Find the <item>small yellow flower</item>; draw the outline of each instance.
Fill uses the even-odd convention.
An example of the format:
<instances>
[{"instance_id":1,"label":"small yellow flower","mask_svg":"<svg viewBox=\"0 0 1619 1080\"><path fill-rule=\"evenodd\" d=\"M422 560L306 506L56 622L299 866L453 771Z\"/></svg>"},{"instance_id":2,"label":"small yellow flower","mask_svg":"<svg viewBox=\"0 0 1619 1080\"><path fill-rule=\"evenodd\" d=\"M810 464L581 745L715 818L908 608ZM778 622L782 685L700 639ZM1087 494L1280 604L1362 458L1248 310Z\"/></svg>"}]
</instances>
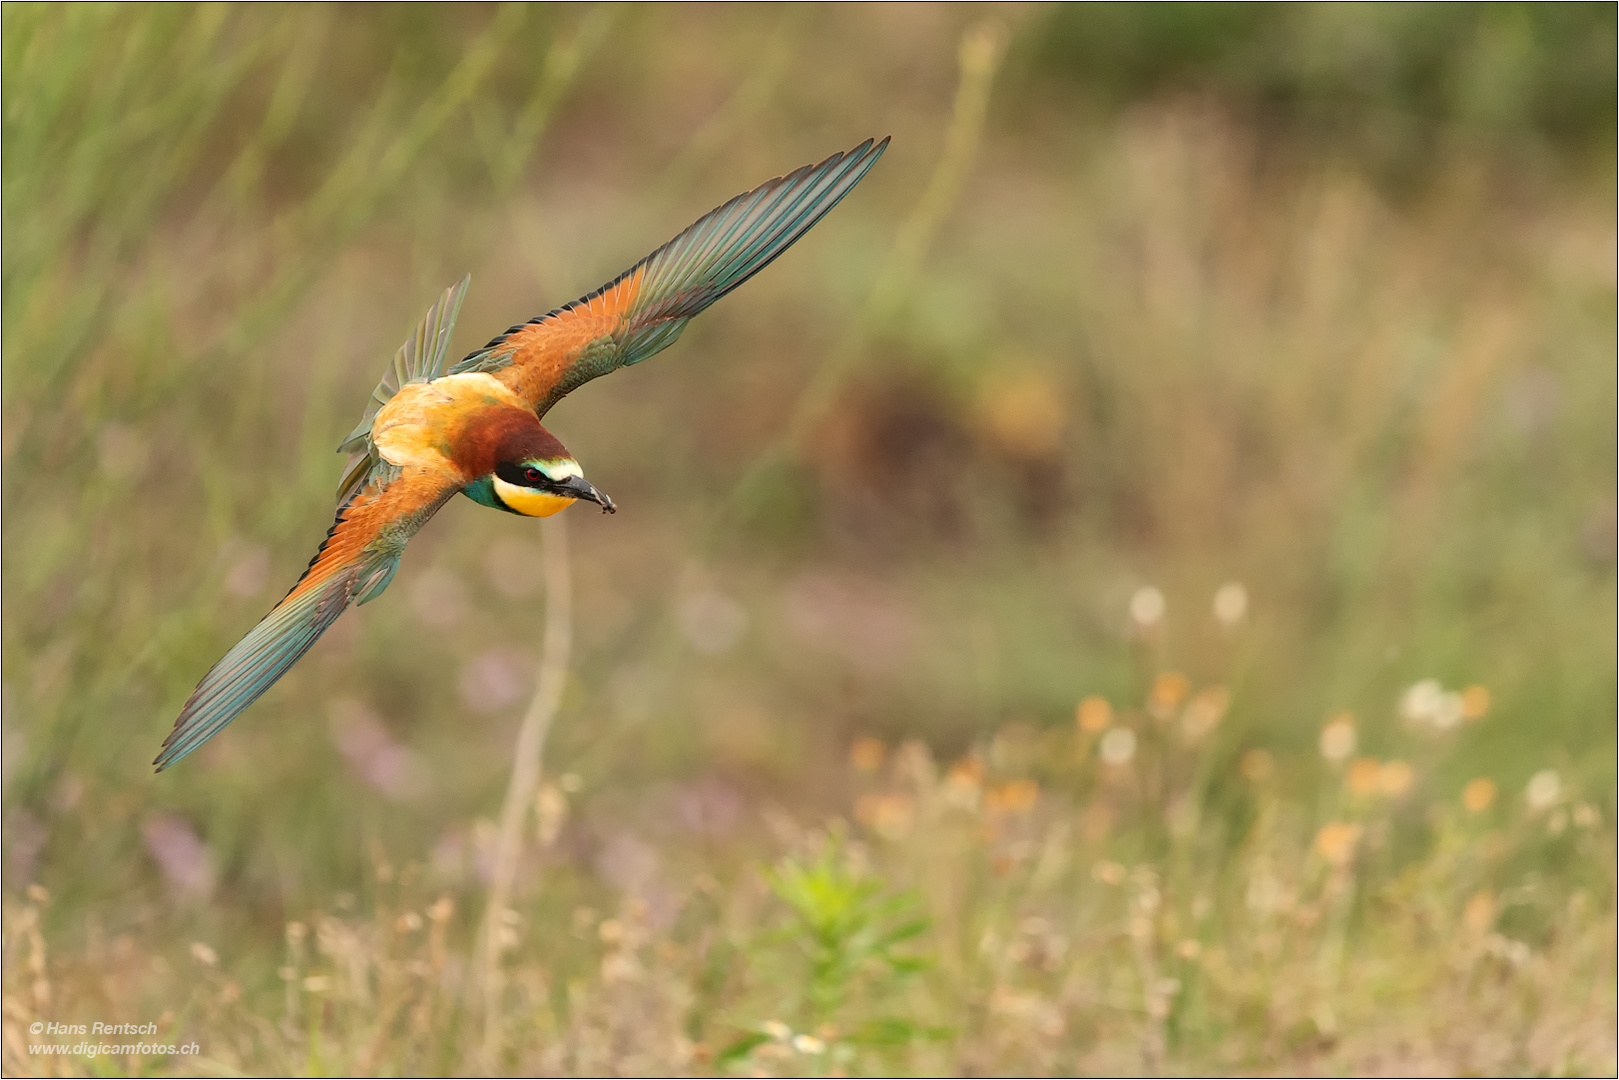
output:
<instances>
[{"instance_id":1,"label":"small yellow flower","mask_svg":"<svg viewBox=\"0 0 1619 1080\"><path fill-rule=\"evenodd\" d=\"M1461 694L1462 713L1463 717L1469 720L1477 720L1486 715L1491 705L1491 698L1490 691L1482 685L1472 685L1465 689Z\"/></svg>"},{"instance_id":2,"label":"small yellow flower","mask_svg":"<svg viewBox=\"0 0 1619 1080\"><path fill-rule=\"evenodd\" d=\"M991 381L985 388L985 395L978 405L984 431L1001 450L1015 457L1035 461L1049 457L1060 448L1068 418L1063 391L1049 376L1037 371L1028 371L1008 379Z\"/></svg>"},{"instance_id":3,"label":"small yellow flower","mask_svg":"<svg viewBox=\"0 0 1619 1080\"><path fill-rule=\"evenodd\" d=\"M1463 910L1462 919L1463 926L1472 934L1481 934L1489 930L1494 921L1496 910L1496 906L1492 895L1487 889L1476 893L1469 899Z\"/></svg>"},{"instance_id":4,"label":"small yellow flower","mask_svg":"<svg viewBox=\"0 0 1619 1080\"><path fill-rule=\"evenodd\" d=\"M1473 813L1480 813L1492 806L1497 794L1497 784L1489 777L1479 777L1468 782L1463 789L1462 802L1466 810Z\"/></svg>"},{"instance_id":5,"label":"small yellow flower","mask_svg":"<svg viewBox=\"0 0 1619 1080\"><path fill-rule=\"evenodd\" d=\"M971 810L977 807L980 795L983 770L983 763L976 758L970 757L958 761L947 773L943 786L943 795L947 801L963 809Z\"/></svg>"},{"instance_id":6,"label":"small yellow flower","mask_svg":"<svg viewBox=\"0 0 1619 1080\"><path fill-rule=\"evenodd\" d=\"M987 817L1020 816L1029 812L1033 807L1038 797L1038 784L1031 780L1020 779L1002 786L986 789L984 797L984 812Z\"/></svg>"},{"instance_id":7,"label":"small yellow flower","mask_svg":"<svg viewBox=\"0 0 1619 1080\"><path fill-rule=\"evenodd\" d=\"M914 803L908 796L897 794L884 795L866 795L857 800L855 811L855 819L886 839L898 840L909 834L914 818Z\"/></svg>"},{"instance_id":8,"label":"small yellow flower","mask_svg":"<svg viewBox=\"0 0 1619 1080\"><path fill-rule=\"evenodd\" d=\"M1094 735L1106 730L1113 723L1113 709L1106 699L1098 695L1090 695L1081 701L1076 710L1076 724L1082 733Z\"/></svg>"},{"instance_id":9,"label":"small yellow flower","mask_svg":"<svg viewBox=\"0 0 1619 1080\"><path fill-rule=\"evenodd\" d=\"M1215 727L1224 716L1229 706L1230 695L1226 688L1216 686L1199 691L1188 704L1182 717L1183 731L1187 738L1194 740L1200 739Z\"/></svg>"},{"instance_id":10,"label":"small yellow flower","mask_svg":"<svg viewBox=\"0 0 1619 1080\"><path fill-rule=\"evenodd\" d=\"M982 761L976 757L969 756L958 761L951 767L947 775L947 782L956 783L975 787L981 784L984 771L984 766Z\"/></svg>"},{"instance_id":11,"label":"small yellow flower","mask_svg":"<svg viewBox=\"0 0 1619 1080\"><path fill-rule=\"evenodd\" d=\"M1039 794L1039 785L1031 779L1018 779L1000 788L1000 801L1008 813L1015 815L1027 814L1034 808Z\"/></svg>"},{"instance_id":12,"label":"small yellow flower","mask_svg":"<svg viewBox=\"0 0 1619 1080\"><path fill-rule=\"evenodd\" d=\"M215 950L204 942L197 941L190 944L190 954L199 963L208 967L215 967L218 963L218 956Z\"/></svg>"},{"instance_id":13,"label":"small yellow flower","mask_svg":"<svg viewBox=\"0 0 1619 1080\"><path fill-rule=\"evenodd\" d=\"M1374 794L1379 790L1382 767L1380 762L1373 758L1363 757L1356 760L1347 771L1346 783L1351 794L1363 798Z\"/></svg>"},{"instance_id":14,"label":"small yellow flower","mask_svg":"<svg viewBox=\"0 0 1619 1080\"><path fill-rule=\"evenodd\" d=\"M1328 862L1337 866L1346 865L1352 858L1361 836L1361 829L1359 825L1340 822L1329 822L1318 830L1314 842L1314 849Z\"/></svg>"},{"instance_id":15,"label":"small yellow flower","mask_svg":"<svg viewBox=\"0 0 1619 1080\"><path fill-rule=\"evenodd\" d=\"M1414 774L1411 766L1403 761L1395 760L1382 764L1379 773L1378 784L1382 793L1391 798L1398 798L1407 792L1413 784Z\"/></svg>"},{"instance_id":16,"label":"small yellow flower","mask_svg":"<svg viewBox=\"0 0 1619 1080\"><path fill-rule=\"evenodd\" d=\"M1168 719L1186 698L1190 691L1190 683L1187 677L1177 672L1163 672L1156 677L1149 694L1147 706L1149 713L1159 720Z\"/></svg>"},{"instance_id":17,"label":"small yellow flower","mask_svg":"<svg viewBox=\"0 0 1619 1080\"><path fill-rule=\"evenodd\" d=\"M1108 860L1102 860L1093 865L1092 875L1095 880L1111 886L1120 886L1126 879L1126 869L1118 863Z\"/></svg>"},{"instance_id":18,"label":"small yellow flower","mask_svg":"<svg viewBox=\"0 0 1619 1080\"><path fill-rule=\"evenodd\" d=\"M881 805L875 824L875 830L887 840L902 840L911 830L914 817L914 804L908 796L896 795L886 798Z\"/></svg>"},{"instance_id":19,"label":"small yellow flower","mask_svg":"<svg viewBox=\"0 0 1619 1080\"><path fill-rule=\"evenodd\" d=\"M863 772L874 772L881 767L886 755L886 746L881 740L867 736L862 736L854 741L850 748L849 757L851 765L856 769Z\"/></svg>"}]
</instances>

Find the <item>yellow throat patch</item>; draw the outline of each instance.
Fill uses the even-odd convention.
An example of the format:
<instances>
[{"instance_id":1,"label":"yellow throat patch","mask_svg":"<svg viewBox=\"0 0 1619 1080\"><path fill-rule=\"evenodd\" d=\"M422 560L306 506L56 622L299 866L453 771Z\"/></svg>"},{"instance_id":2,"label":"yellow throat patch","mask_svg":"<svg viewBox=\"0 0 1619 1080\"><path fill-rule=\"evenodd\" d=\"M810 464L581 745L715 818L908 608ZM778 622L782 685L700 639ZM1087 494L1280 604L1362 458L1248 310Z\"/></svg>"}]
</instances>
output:
<instances>
[{"instance_id":1,"label":"yellow throat patch","mask_svg":"<svg viewBox=\"0 0 1619 1080\"><path fill-rule=\"evenodd\" d=\"M509 483L497 476L493 478L494 488L499 498L511 509L526 516L549 517L559 512L577 500L572 497L560 496Z\"/></svg>"}]
</instances>

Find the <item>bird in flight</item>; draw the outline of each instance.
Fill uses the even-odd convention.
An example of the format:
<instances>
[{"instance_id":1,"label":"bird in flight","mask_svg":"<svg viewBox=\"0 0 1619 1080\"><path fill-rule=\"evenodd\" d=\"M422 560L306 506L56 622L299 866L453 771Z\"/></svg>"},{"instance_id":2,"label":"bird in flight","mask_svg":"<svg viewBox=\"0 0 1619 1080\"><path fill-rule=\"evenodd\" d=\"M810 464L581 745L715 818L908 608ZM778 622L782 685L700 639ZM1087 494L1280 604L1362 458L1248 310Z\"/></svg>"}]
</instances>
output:
<instances>
[{"instance_id":1,"label":"bird in flight","mask_svg":"<svg viewBox=\"0 0 1619 1080\"><path fill-rule=\"evenodd\" d=\"M539 420L564 396L592 378L641 362L674 342L690 319L761 270L807 232L859 182L888 146L886 137L778 177L710 212L610 283L562 307L511 328L445 371L448 344L469 277L444 292L395 356L357 427L339 449L351 455L339 487L335 520L305 572L284 599L206 674L185 704L155 763L159 772L188 755L252 704L305 653L345 609L375 599L387 587L412 536L458 491L485 506L527 516L549 517L581 498L613 513L614 503L584 478L580 465Z\"/></svg>"}]
</instances>

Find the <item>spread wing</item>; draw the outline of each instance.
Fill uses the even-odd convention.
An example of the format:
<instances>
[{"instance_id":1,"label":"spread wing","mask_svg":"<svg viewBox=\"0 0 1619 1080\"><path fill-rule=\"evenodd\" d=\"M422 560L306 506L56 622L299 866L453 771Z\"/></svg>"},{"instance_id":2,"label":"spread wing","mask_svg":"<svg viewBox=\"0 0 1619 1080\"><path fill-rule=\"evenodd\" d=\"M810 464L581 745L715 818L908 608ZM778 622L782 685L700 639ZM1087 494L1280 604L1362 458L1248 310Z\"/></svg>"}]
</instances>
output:
<instances>
[{"instance_id":1,"label":"spread wing","mask_svg":"<svg viewBox=\"0 0 1619 1080\"><path fill-rule=\"evenodd\" d=\"M563 396L592 378L644 360L674 342L692 317L760 271L808 231L856 185L886 149L888 138L876 144L870 139L853 149L775 179L715 209L613 281L582 298L503 333L453 367L452 372L480 371L491 373L542 415Z\"/></svg>"},{"instance_id":2,"label":"spread wing","mask_svg":"<svg viewBox=\"0 0 1619 1080\"><path fill-rule=\"evenodd\" d=\"M380 594L392 579L407 541L462 485L464 478L447 468L397 467L383 460L370 436L375 415L405 384L435 379L442 371L453 326L469 282L469 276L445 291L398 352L374 392L361 422L339 448L351 454L339 491L336 518L306 571L285 598L205 675L185 705L154 764L162 771L208 740L267 691L352 603L364 603Z\"/></svg>"},{"instance_id":3,"label":"spread wing","mask_svg":"<svg viewBox=\"0 0 1619 1080\"><path fill-rule=\"evenodd\" d=\"M371 438L373 422L378 411L406 384L433 380L442 373L453 329L470 280L468 275L446 290L424 316L411 336L400 348L374 390L361 420L339 448L339 452L350 454L336 498L339 504L365 483L372 471L383 463Z\"/></svg>"},{"instance_id":4,"label":"spread wing","mask_svg":"<svg viewBox=\"0 0 1619 1080\"><path fill-rule=\"evenodd\" d=\"M332 526L306 571L285 598L207 673L185 704L155 763L160 772L192 752L253 703L296 662L351 603L364 603L380 594L392 578L407 541L462 484L459 476L418 467L404 471L384 463L338 510Z\"/></svg>"}]
</instances>

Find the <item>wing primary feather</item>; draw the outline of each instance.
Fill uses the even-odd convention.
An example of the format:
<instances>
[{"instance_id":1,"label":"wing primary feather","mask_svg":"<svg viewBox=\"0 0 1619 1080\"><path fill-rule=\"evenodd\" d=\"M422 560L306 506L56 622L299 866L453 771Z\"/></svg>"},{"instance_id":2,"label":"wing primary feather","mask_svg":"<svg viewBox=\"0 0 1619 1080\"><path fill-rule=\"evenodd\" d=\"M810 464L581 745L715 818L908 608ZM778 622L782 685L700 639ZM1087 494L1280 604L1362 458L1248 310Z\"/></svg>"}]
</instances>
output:
<instances>
[{"instance_id":1,"label":"wing primary feather","mask_svg":"<svg viewBox=\"0 0 1619 1080\"><path fill-rule=\"evenodd\" d=\"M337 452L350 454L339 485L337 501L340 506L357 490L363 486L380 461L371 442L371 431L377 413L403 386L415 381L430 381L442 374L455 324L470 281L469 273L446 290L424 315L411 335L396 352L382 378L374 389L360 421L340 445Z\"/></svg>"},{"instance_id":2,"label":"wing primary feather","mask_svg":"<svg viewBox=\"0 0 1619 1080\"><path fill-rule=\"evenodd\" d=\"M728 260L716 268L714 276L724 283L725 292L733 289L794 243L836 205L853 185L844 181L858 161L853 161L841 174L827 174L802 191L794 200L795 217L783 220L776 228L762 230L752 243L741 248ZM738 229L745 234L756 226L742 221Z\"/></svg>"},{"instance_id":3,"label":"wing primary feather","mask_svg":"<svg viewBox=\"0 0 1619 1080\"><path fill-rule=\"evenodd\" d=\"M455 284L447 288L423 316L413 333L395 354L395 366L401 386L408 382L431 380L441 373L450 338L470 281L470 273Z\"/></svg>"},{"instance_id":4,"label":"wing primary feather","mask_svg":"<svg viewBox=\"0 0 1619 1080\"><path fill-rule=\"evenodd\" d=\"M640 294L628 319L631 325L657 318L690 318L752 277L793 244L839 202L885 150L887 139L876 145L869 141L849 152L835 155L818 165L800 169L734 200L645 260ZM625 358L630 363L646 357Z\"/></svg>"},{"instance_id":5,"label":"wing primary feather","mask_svg":"<svg viewBox=\"0 0 1619 1080\"><path fill-rule=\"evenodd\" d=\"M697 275L712 276L714 258L723 244L754 216L764 220L780 212L781 203L792 195L794 205L804 193L795 190L794 182L801 177L796 172L768 184L759 190L737 197L645 260L643 287L649 307L647 314L652 316L658 302L673 299L663 291Z\"/></svg>"},{"instance_id":6,"label":"wing primary feather","mask_svg":"<svg viewBox=\"0 0 1619 1080\"><path fill-rule=\"evenodd\" d=\"M389 585L407 540L460 488L460 477L419 470L408 474L385 464L358 494L343 503L309 567L291 591L204 676L185 704L154 763L161 772L194 751L266 692L315 642L351 603L373 600Z\"/></svg>"},{"instance_id":7,"label":"wing primary feather","mask_svg":"<svg viewBox=\"0 0 1619 1080\"><path fill-rule=\"evenodd\" d=\"M553 380L538 387L534 407L542 414L562 395L601 373L645 360L678 337L685 322L759 272L805 234L857 184L888 147L889 138L879 142L869 139L856 147L774 179L719 206L624 273L583 297L528 321L514 325L453 366L451 372L501 372L528 355L542 355L536 330L575 311L608 314L621 302L620 285L635 280L618 330L611 336L617 355L605 363L598 352L556 370Z\"/></svg>"},{"instance_id":8,"label":"wing primary feather","mask_svg":"<svg viewBox=\"0 0 1619 1080\"><path fill-rule=\"evenodd\" d=\"M412 340L424 343L425 355L412 372L411 379L431 380L442 373L459 312L470 283L470 272L447 290L425 316L416 336Z\"/></svg>"},{"instance_id":9,"label":"wing primary feather","mask_svg":"<svg viewBox=\"0 0 1619 1080\"><path fill-rule=\"evenodd\" d=\"M768 204L762 199L753 201L753 205L738 206L735 223L730 225L722 242L728 242L731 236L752 234L753 240L734 249L734 260L751 256L766 244L781 230L767 227L772 217L778 219L778 225L787 221L786 215L793 213L815 194L825 175L817 175L807 184L803 184L804 176L793 174L781 181L779 190ZM711 253L715 256L723 255L723 249ZM782 201L788 201L788 206L781 208ZM723 273L723 267L717 269Z\"/></svg>"},{"instance_id":10,"label":"wing primary feather","mask_svg":"<svg viewBox=\"0 0 1619 1080\"><path fill-rule=\"evenodd\" d=\"M451 335L470 281L470 273L444 291L421 319L411 335L397 350L373 392L362 420L339 449L344 451L369 434L371 421L378 410L390 400L402 386L414 381L427 381L441 374Z\"/></svg>"},{"instance_id":11,"label":"wing primary feather","mask_svg":"<svg viewBox=\"0 0 1619 1080\"><path fill-rule=\"evenodd\" d=\"M741 274L752 275L800 238L834 207L858 181L875 158L874 154L868 159L852 157L840 172L830 173L805 190L796 201L801 207L794 218L785 221L777 228L761 235L752 245L742 250L718 271L727 277L728 287L733 288L746 278L735 276Z\"/></svg>"},{"instance_id":12,"label":"wing primary feather","mask_svg":"<svg viewBox=\"0 0 1619 1080\"><path fill-rule=\"evenodd\" d=\"M188 700L154 763L159 773L187 756L253 703L305 654L347 606L354 588L358 568L333 575L319 585L283 601L210 670Z\"/></svg>"}]
</instances>

